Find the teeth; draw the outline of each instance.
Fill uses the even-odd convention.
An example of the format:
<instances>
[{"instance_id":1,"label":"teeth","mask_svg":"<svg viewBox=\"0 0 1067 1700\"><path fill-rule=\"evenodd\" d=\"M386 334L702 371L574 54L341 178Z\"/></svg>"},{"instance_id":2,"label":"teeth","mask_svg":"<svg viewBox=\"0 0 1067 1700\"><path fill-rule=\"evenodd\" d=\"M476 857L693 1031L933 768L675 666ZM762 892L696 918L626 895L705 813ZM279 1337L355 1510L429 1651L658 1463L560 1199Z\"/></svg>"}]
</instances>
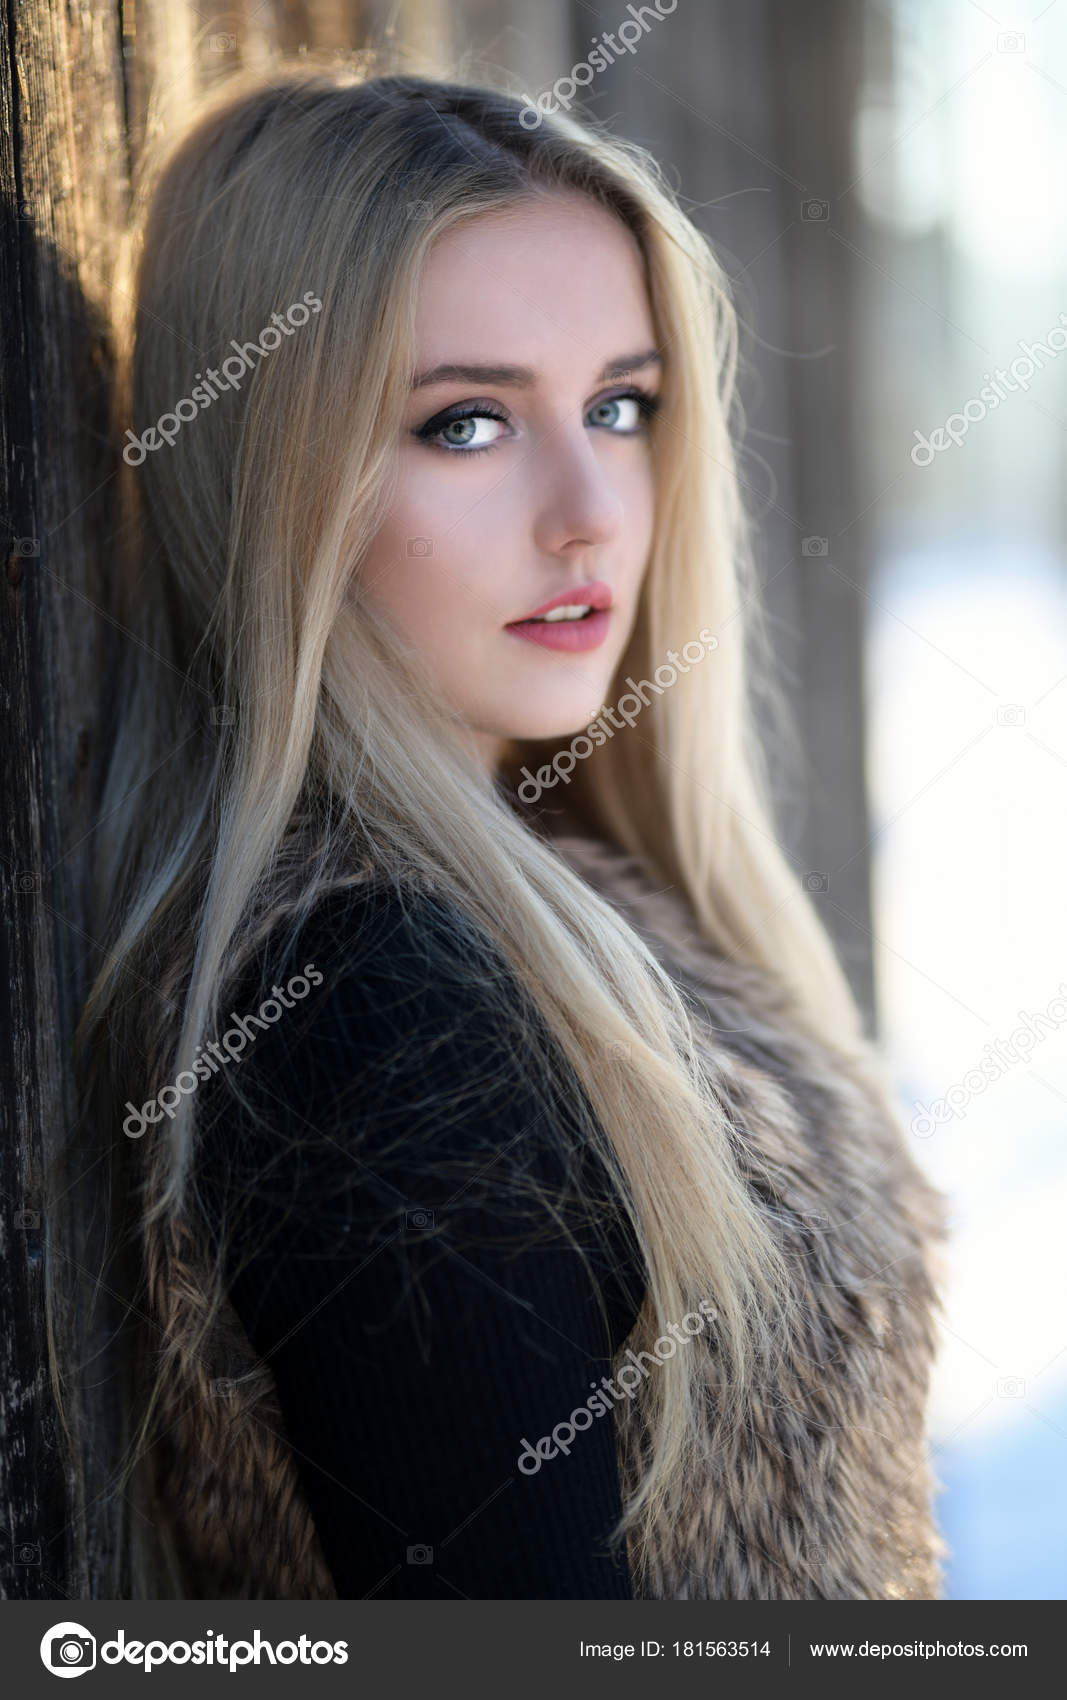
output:
<instances>
[{"instance_id":1,"label":"teeth","mask_svg":"<svg viewBox=\"0 0 1067 1700\"><path fill-rule=\"evenodd\" d=\"M584 617L591 609L591 605L561 605L536 618L545 621L577 620Z\"/></svg>"}]
</instances>

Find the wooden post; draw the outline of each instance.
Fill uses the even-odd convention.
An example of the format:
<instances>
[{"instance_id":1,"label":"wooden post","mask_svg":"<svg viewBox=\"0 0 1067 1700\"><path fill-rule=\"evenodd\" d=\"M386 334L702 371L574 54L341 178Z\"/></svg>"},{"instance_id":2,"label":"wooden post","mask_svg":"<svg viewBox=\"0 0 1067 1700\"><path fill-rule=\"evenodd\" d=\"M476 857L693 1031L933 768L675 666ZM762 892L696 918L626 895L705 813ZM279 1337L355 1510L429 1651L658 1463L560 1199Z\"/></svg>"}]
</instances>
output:
<instances>
[{"instance_id":1,"label":"wooden post","mask_svg":"<svg viewBox=\"0 0 1067 1700\"><path fill-rule=\"evenodd\" d=\"M0 647L5 734L0 742L0 972L2 1084L0 1238L7 1302L0 1340L1 1594L6 1598L51 1598L115 1592L118 1510L105 1491L111 1439L118 1435L106 1352L93 1374L102 1384L96 1411L81 1408L74 1365L105 1343L114 1306L104 1291L93 1315L81 1314L72 1275L100 1255L90 1224L99 1219L105 1163L45 1210L44 1176L74 1126L70 1040L85 988L87 945L83 858L72 854L93 825L93 802L100 758L96 705L115 635L99 612L105 560L97 544L106 533L116 451L108 440L107 403L110 357L103 307L109 276L109 240L124 218L126 181L121 53L115 13L97 0L72 11L15 6L6 12L0 70L2 222L0 226L0 294L5 358L0 396L0 511L5 569ZM46 1278L58 1293L58 1361L72 1367L61 1413L50 1383L44 1314ZM89 1424L92 1450L76 1444Z\"/></svg>"}]
</instances>

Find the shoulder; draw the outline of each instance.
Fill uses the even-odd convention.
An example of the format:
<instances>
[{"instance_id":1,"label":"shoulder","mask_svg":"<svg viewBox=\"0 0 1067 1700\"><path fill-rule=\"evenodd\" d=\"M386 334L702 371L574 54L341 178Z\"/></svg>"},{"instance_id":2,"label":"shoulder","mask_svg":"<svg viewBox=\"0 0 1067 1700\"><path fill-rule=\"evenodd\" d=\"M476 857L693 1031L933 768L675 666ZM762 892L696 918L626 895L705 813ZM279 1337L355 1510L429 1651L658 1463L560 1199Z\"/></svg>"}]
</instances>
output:
<instances>
[{"instance_id":1,"label":"shoulder","mask_svg":"<svg viewBox=\"0 0 1067 1700\"><path fill-rule=\"evenodd\" d=\"M471 1171L484 1170L497 1197L506 1188L571 1184L581 1143L573 1117L577 1086L525 990L497 947L456 905L438 892L378 884L330 892L297 925L288 924L269 935L228 993L219 1014L221 1061L198 1103L200 1169L209 1185L224 1179L237 1192L252 1178L261 1197L273 1181L288 1198L298 1190L306 1208L316 1186L335 1215L343 1200L394 1212L399 1195L433 1196L465 1186L464 1198L474 1205Z\"/></svg>"},{"instance_id":2,"label":"shoulder","mask_svg":"<svg viewBox=\"0 0 1067 1700\"><path fill-rule=\"evenodd\" d=\"M381 1311L401 1303L434 1308L439 1335L450 1305L469 1322L474 1315L470 1281L490 1291L526 1290L541 1315L560 1305L573 1316L603 1295L613 1340L630 1331L644 1294L643 1264L630 1225L577 1111L581 1089L516 976L491 942L440 894L378 888L330 894L295 931L268 943L225 1006L238 1017L281 991L293 1000L253 1041L241 1062L213 1081L198 1112L197 1190L211 1238L225 1254L242 1305L250 1321L266 1305L283 1320L282 1288L303 1292L308 1268L339 1269L346 1284L360 1268L363 1296Z\"/></svg>"},{"instance_id":3,"label":"shoulder","mask_svg":"<svg viewBox=\"0 0 1067 1700\"><path fill-rule=\"evenodd\" d=\"M378 882L331 890L305 915L276 923L235 978L225 985L218 1019L244 1072L271 1073L290 1067L298 1056L321 1054L345 1071L381 1066L394 1050L426 1057L450 1033L479 1037L473 1021L492 1012L491 1029L497 1034L524 1001L521 989L498 950L455 903L435 892Z\"/></svg>"},{"instance_id":4,"label":"shoulder","mask_svg":"<svg viewBox=\"0 0 1067 1700\"><path fill-rule=\"evenodd\" d=\"M488 1092L500 1067L512 1080L521 1072L545 1085L560 1061L538 1010L498 946L456 902L437 891L378 882L329 892L301 919L274 929L226 996L219 1020L232 1022L249 1040L239 1051L243 1077L301 1078L320 1106L331 1085L345 1090L356 1080L406 1094L447 1096L477 1083Z\"/></svg>"},{"instance_id":5,"label":"shoulder","mask_svg":"<svg viewBox=\"0 0 1067 1700\"><path fill-rule=\"evenodd\" d=\"M499 947L453 898L433 888L377 882L329 891L304 918L274 930L244 973L246 986L264 985L286 969L310 961L317 971L321 988L307 1006L307 1016L318 1016L328 1004L336 1008L358 1007L369 1016L381 1012L410 1017L413 1006L456 1020L465 1012L498 1003L504 991L507 1005L516 1010L528 1001Z\"/></svg>"}]
</instances>

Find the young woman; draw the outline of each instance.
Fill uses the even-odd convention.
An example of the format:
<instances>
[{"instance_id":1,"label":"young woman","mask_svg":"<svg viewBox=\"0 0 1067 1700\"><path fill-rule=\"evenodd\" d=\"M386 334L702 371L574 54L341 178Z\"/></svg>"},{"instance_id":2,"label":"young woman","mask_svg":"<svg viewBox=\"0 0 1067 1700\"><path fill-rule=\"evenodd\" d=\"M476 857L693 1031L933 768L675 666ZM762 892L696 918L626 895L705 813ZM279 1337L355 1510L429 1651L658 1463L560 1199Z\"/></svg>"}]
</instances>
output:
<instances>
[{"instance_id":1,"label":"young woman","mask_svg":"<svg viewBox=\"0 0 1067 1700\"><path fill-rule=\"evenodd\" d=\"M884 1078L825 934L775 838L750 705L756 602L731 436L737 329L722 270L641 151L561 116L530 127L520 98L443 81L300 71L231 84L195 117L152 177L135 249L121 404L129 504L118 617L132 634L99 838L100 925L109 942L79 1034L89 1104L121 1158L140 1268L138 1361L128 1394L138 1591L269 1597L931 1598L941 1587L924 1427L943 1205L907 1153Z\"/></svg>"}]
</instances>

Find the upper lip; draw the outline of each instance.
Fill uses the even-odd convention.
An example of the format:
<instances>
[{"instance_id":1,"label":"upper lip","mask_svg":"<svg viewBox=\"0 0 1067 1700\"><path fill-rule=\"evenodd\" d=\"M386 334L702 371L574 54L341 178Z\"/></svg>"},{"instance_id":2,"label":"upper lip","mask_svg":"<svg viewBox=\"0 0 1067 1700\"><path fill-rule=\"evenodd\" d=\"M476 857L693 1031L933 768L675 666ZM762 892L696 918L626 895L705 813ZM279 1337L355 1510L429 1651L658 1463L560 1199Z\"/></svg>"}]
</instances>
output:
<instances>
[{"instance_id":1,"label":"upper lip","mask_svg":"<svg viewBox=\"0 0 1067 1700\"><path fill-rule=\"evenodd\" d=\"M613 592L607 583L598 580L562 591L532 611L509 623L513 623L538 617L561 605L587 605L599 610L609 610L613 603Z\"/></svg>"}]
</instances>

